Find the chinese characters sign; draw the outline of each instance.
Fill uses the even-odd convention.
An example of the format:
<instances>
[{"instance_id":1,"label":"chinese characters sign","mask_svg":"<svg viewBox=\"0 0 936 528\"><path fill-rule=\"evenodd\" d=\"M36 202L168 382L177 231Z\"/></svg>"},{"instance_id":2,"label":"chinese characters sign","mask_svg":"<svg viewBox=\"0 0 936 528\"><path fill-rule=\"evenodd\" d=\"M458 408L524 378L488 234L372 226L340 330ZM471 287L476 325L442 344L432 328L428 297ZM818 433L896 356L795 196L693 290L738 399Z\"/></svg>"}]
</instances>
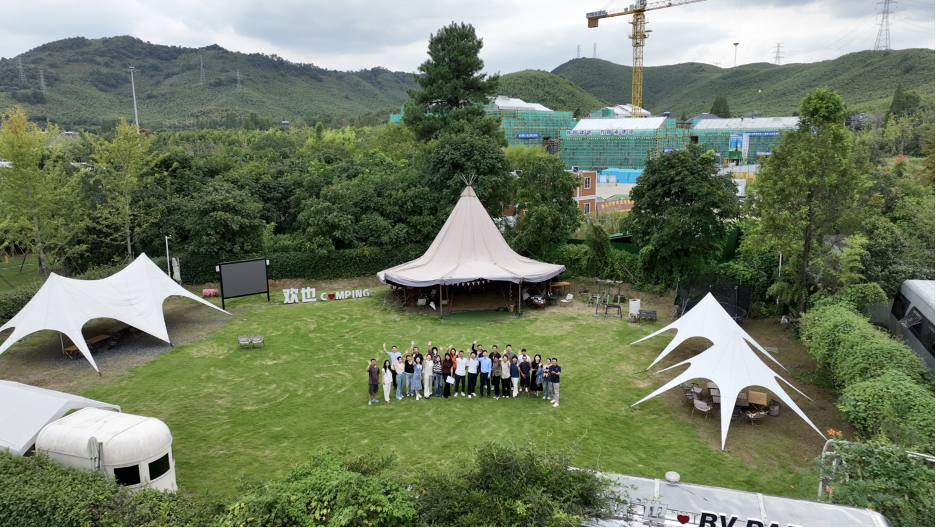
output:
<instances>
[{"instance_id":1,"label":"chinese characters sign","mask_svg":"<svg viewBox=\"0 0 936 528\"><path fill-rule=\"evenodd\" d=\"M369 297L370 293L369 289L361 289L332 292L322 292L317 295L316 288L312 287L305 287L301 288L287 288L282 290L284 295L284 300L283 304L295 304L333 300L338 300Z\"/></svg>"}]
</instances>

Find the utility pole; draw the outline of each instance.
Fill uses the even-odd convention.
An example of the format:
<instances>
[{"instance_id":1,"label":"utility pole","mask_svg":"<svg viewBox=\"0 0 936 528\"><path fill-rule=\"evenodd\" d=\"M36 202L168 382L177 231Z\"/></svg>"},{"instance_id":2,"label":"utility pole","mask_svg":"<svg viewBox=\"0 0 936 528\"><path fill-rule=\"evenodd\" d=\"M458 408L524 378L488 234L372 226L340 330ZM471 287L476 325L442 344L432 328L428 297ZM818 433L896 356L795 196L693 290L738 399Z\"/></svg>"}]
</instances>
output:
<instances>
[{"instance_id":1,"label":"utility pole","mask_svg":"<svg viewBox=\"0 0 936 528\"><path fill-rule=\"evenodd\" d=\"M139 121L138 116L137 103L135 93L135 88L134 75L135 69L133 66L129 66L127 70L130 72L131 80L132 92L134 109L135 123L137 127L137 132L140 133Z\"/></svg>"},{"instance_id":2,"label":"utility pole","mask_svg":"<svg viewBox=\"0 0 936 528\"><path fill-rule=\"evenodd\" d=\"M774 63L777 65L781 65L781 58L783 54L782 51L782 43L777 43L775 47L774 54Z\"/></svg>"},{"instance_id":3,"label":"utility pole","mask_svg":"<svg viewBox=\"0 0 936 528\"><path fill-rule=\"evenodd\" d=\"M733 43L734 47L734 66L732 67L736 67L737 65L737 48L739 44L740 43L737 42Z\"/></svg>"},{"instance_id":4,"label":"utility pole","mask_svg":"<svg viewBox=\"0 0 936 528\"><path fill-rule=\"evenodd\" d=\"M44 78L44 71L40 70L39 74L40 82L40 89L43 94L47 93L47 90Z\"/></svg>"},{"instance_id":5,"label":"utility pole","mask_svg":"<svg viewBox=\"0 0 936 528\"><path fill-rule=\"evenodd\" d=\"M874 46L874 50L891 50L889 24L889 16L891 13L890 8L891 0L883 0L877 4L882 5L882 9L880 13L881 17L881 21L879 25L879 31Z\"/></svg>"},{"instance_id":6,"label":"utility pole","mask_svg":"<svg viewBox=\"0 0 936 528\"><path fill-rule=\"evenodd\" d=\"M200 60L200 85L204 86L206 83L206 77L204 67L202 54L199 58Z\"/></svg>"},{"instance_id":7,"label":"utility pole","mask_svg":"<svg viewBox=\"0 0 936 528\"><path fill-rule=\"evenodd\" d=\"M25 87L28 83L25 75L21 57L17 57L17 63L19 75L19 84Z\"/></svg>"},{"instance_id":8,"label":"utility pole","mask_svg":"<svg viewBox=\"0 0 936 528\"><path fill-rule=\"evenodd\" d=\"M597 43L594 43L593 46L593 58L597 59Z\"/></svg>"}]
</instances>

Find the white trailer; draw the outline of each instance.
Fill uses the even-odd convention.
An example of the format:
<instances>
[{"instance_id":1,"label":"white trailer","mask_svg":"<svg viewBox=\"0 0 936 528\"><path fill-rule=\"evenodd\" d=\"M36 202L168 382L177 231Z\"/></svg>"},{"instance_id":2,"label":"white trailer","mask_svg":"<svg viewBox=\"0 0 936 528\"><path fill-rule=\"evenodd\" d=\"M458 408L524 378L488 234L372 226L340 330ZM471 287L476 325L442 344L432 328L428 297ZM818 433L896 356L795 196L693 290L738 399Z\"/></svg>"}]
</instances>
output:
<instances>
[{"instance_id":1,"label":"white trailer","mask_svg":"<svg viewBox=\"0 0 936 528\"><path fill-rule=\"evenodd\" d=\"M147 487L163 490L176 490L175 462L171 452L172 436L168 427L165 423L155 418L108 411L95 408L85 408L48 424L40 431L36 441L36 450L65 466L99 471L114 476L117 482L132 489Z\"/></svg>"},{"instance_id":2,"label":"white trailer","mask_svg":"<svg viewBox=\"0 0 936 528\"><path fill-rule=\"evenodd\" d=\"M907 345L915 351L921 358L925 366L932 372L934 371L934 344L936 316L936 281L930 280L907 280L901 286L892 303L888 326L892 333L903 338Z\"/></svg>"}]
</instances>

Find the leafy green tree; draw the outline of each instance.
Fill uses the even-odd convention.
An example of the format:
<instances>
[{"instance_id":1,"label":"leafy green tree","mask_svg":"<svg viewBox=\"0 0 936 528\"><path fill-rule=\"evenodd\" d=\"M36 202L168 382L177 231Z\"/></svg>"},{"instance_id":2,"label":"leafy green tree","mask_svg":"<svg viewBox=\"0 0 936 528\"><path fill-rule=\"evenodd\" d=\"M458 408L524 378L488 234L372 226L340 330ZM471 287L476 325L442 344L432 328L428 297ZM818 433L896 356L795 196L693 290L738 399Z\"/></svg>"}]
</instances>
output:
<instances>
[{"instance_id":1,"label":"leafy green tree","mask_svg":"<svg viewBox=\"0 0 936 528\"><path fill-rule=\"evenodd\" d=\"M898 84L893 95L886 117L889 120L891 116L900 117L908 117L915 113L920 104L921 98L916 92L904 92L901 84Z\"/></svg>"},{"instance_id":2,"label":"leafy green tree","mask_svg":"<svg viewBox=\"0 0 936 528\"><path fill-rule=\"evenodd\" d=\"M515 193L519 218L515 227L515 234L511 241L511 245L520 252L535 257L542 258L551 246L564 243L579 224L581 215L574 197L575 190L581 183L579 178L565 170L565 165L558 157L546 155L522 160L515 166L521 171L515 183Z\"/></svg>"},{"instance_id":3,"label":"leafy green tree","mask_svg":"<svg viewBox=\"0 0 936 528\"><path fill-rule=\"evenodd\" d=\"M407 92L411 99L404 107L404 124L412 129L419 140L426 141L436 138L448 132L464 132L468 130L477 130L487 136L505 141L499 129L499 118L486 117L483 107L496 92L499 78L497 74L489 77L481 71L484 65L479 55L484 43L476 34L472 25L452 23L430 36L428 51L429 57L418 69L422 74L413 77L421 90L408 89Z\"/></svg>"},{"instance_id":4,"label":"leafy green tree","mask_svg":"<svg viewBox=\"0 0 936 528\"><path fill-rule=\"evenodd\" d=\"M823 247L823 236L841 234L843 219L855 209L859 193L868 186L866 177L856 170L851 158L853 137L844 125L846 110L845 103L838 94L826 88L820 88L804 97L799 109L800 121L797 129L786 134L762 167L755 182L749 189L747 213L761 222L760 230L753 236L748 236L745 242L782 251L787 262L794 262L794 273L782 284L775 284L776 288L785 292L801 313L805 311L807 295L817 287L810 273L811 260L816 252Z\"/></svg>"},{"instance_id":5,"label":"leafy green tree","mask_svg":"<svg viewBox=\"0 0 936 528\"><path fill-rule=\"evenodd\" d=\"M721 118L730 118L731 114L727 98L724 94L720 94L716 96L716 97L711 108L710 113L715 115Z\"/></svg>"},{"instance_id":6,"label":"leafy green tree","mask_svg":"<svg viewBox=\"0 0 936 528\"><path fill-rule=\"evenodd\" d=\"M97 221L108 231L113 239L122 241L126 246L126 257L128 261L134 258L133 244L135 232L152 220L143 214L143 206L138 200L140 191L155 177L154 169L161 155L153 151L154 136L147 134L140 134L136 126L122 119L110 140L95 138L91 140L94 146L93 160L95 173L94 182L102 186L105 202L97 207L95 214Z\"/></svg>"},{"instance_id":7,"label":"leafy green tree","mask_svg":"<svg viewBox=\"0 0 936 528\"><path fill-rule=\"evenodd\" d=\"M591 471L571 468L573 450L550 450L546 452L534 445L516 446L485 443L473 450L471 458L452 470L422 478L416 483L417 509L416 525L431 526L578 526L585 518L607 514L611 503L610 482Z\"/></svg>"},{"instance_id":8,"label":"leafy green tree","mask_svg":"<svg viewBox=\"0 0 936 528\"><path fill-rule=\"evenodd\" d=\"M903 155L906 146L912 140L916 130L914 120L911 116L895 114L891 114L886 123L883 133L884 139L896 154Z\"/></svg>"},{"instance_id":9,"label":"leafy green tree","mask_svg":"<svg viewBox=\"0 0 936 528\"><path fill-rule=\"evenodd\" d=\"M692 272L705 269L715 264L722 251L722 245L730 224L740 216L740 207L736 187L728 174L718 175L714 156L697 145L688 146L650 161L631 193L634 205L627 223L635 243L642 247L641 253L647 275L660 284L673 282Z\"/></svg>"},{"instance_id":10,"label":"leafy green tree","mask_svg":"<svg viewBox=\"0 0 936 528\"><path fill-rule=\"evenodd\" d=\"M261 217L263 207L250 194L223 180L217 179L208 183L202 192L196 195L188 202L182 226L179 226L184 235L183 245L190 255L206 255L215 256L221 260L246 256L262 250L265 224Z\"/></svg>"},{"instance_id":11,"label":"leafy green tree","mask_svg":"<svg viewBox=\"0 0 936 528\"><path fill-rule=\"evenodd\" d=\"M11 166L0 169L0 205L0 231L4 245L13 242L20 244L38 256L39 270L45 278L50 274L51 258L57 254L61 257L81 251L82 247L73 238L84 226L83 208L78 201L78 178L66 171L50 137L55 139L59 130L52 125L43 131L36 125L29 122L25 113L18 108L0 116L0 157L9 162ZM54 146L46 147L48 141Z\"/></svg>"},{"instance_id":12,"label":"leafy green tree","mask_svg":"<svg viewBox=\"0 0 936 528\"><path fill-rule=\"evenodd\" d=\"M296 466L283 479L269 482L255 481L242 481L239 487L242 495L230 503L217 521L224 526L412 526L416 513L414 496L400 480L398 472L392 471L393 457L367 454L354 458L342 456L327 451L315 454L309 462Z\"/></svg>"},{"instance_id":13,"label":"leafy green tree","mask_svg":"<svg viewBox=\"0 0 936 528\"><path fill-rule=\"evenodd\" d=\"M474 131L455 134L446 134L430 146L425 160L424 177L425 185L438 196L439 202L446 208L454 206L467 183L471 183L478 197L492 217L500 217L506 208L512 204L512 176L510 172L510 165L498 141Z\"/></svg>"}]
</instances>

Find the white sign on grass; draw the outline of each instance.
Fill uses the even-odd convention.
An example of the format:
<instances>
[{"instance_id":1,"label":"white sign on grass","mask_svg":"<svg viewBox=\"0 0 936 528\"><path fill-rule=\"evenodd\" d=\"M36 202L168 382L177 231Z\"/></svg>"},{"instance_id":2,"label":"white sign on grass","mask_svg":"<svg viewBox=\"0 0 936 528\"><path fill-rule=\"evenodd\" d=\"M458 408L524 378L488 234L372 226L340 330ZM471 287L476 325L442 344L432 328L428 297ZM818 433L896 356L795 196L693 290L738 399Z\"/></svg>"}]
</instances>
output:
<instances>
[{"instance_id":1,"label":"white sign on grass","mask_svg":"<svg viewBox=\"0 0 936 528\"><path fill-rule=\"evenodd\" d=\"M284 304L296 304L320 301L351 299L356 298L370 297L370 293L369 289L360 289L331 292L321 292L318 296L315 287L304 287L302 288L287 288L282 290L284 294Z\"/></svg>"}]
</instances>

